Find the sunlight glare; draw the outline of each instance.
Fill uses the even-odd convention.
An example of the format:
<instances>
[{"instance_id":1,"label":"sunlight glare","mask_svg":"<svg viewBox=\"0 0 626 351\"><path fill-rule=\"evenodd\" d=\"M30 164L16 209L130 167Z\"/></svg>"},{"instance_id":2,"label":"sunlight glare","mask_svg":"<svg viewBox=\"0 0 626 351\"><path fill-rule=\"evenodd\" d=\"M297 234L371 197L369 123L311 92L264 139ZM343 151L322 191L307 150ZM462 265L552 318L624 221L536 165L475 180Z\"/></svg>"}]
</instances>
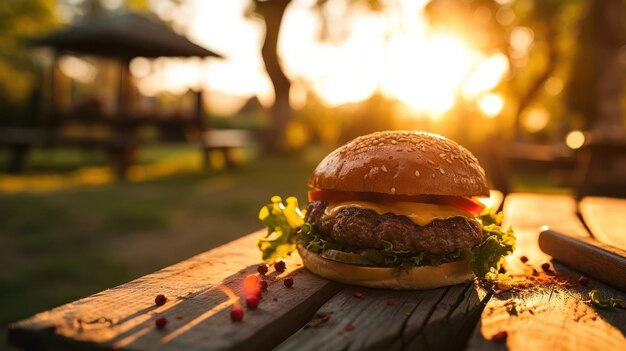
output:
<instances>
[{"instance_id":1,"label":"sunlight glare","mask_svg":"<svg viewBox=\"0 0 626 351\"><path fill-rule=\"evenodd\" d=\"M96 67L87 61L77 57L71 56L62 56L59 61L59 67L62 73L71 78L79 82L84 83L89 83L93 81L96 75L97 71Z\"/></svg>"},{"instance_id":2,"label":"sunlight glare","mask_svg":"<svg viewBox=\"0 0 626 351\"><path fill-rule=\"evenodd\" d=\"M545 128L549 122L550 116L549 112L545 109L541 108L527 108L523 113L521 117L521 122L525 129L530 132L533 133L537 132Z\"/></svg>"},{"instance_id":3,"label":"sunlight glare","mask_svg":"<svg viewBox=\"0 0 626 351\"><path fill-rule=\"evenodd\" d=\"M474 99L482 93L489 91L497 86L504 76L508 73L509 65L507 57L503 54L498 52L488 57L486 60L482 61L472 73L463 87L463 97L469 100Z\"/></svg>"},{"instance_id":4,"label":"sunlight glare","mask_svg":"<svg viewBox=\"0 0 626 351\"><path fill-rule=\"evenodd\" d=\"M383 86L384 91L410 106L415 110L436 117L449 110L454 106L456 90L466 76L471 64L471 54L463 42L455 38L447 36L440 36L432 38L415 35L394 38L390 44L390 59L389 66L390 74Z\"/></svg>"},{"instance_id":5,"label":"sunlight glare","mask_svg":"<svg viewBox=\"0 0 626 351\"><path fill-rule=\"evenodd\" d=\"M574 149L578 149L583 146L585 142L585 138L584 134L580 131L579 130L575 130L570 132L569 132L566 137L566 144L569 148Z\"/></svg>"},{"instance_id":6,"label":"sunlight glare","mask_svg":"<svg viewBox=\"0 0 626 351\"><path fill-rule=\"evenodd\" d=\"M504 106L504 100L501 95L497 94L489 93L491 94L486 94L480 97L478 101L478 106L485 116L489 118L493 118L497 116L502 110Z\"/></svg>"}]
</instances>

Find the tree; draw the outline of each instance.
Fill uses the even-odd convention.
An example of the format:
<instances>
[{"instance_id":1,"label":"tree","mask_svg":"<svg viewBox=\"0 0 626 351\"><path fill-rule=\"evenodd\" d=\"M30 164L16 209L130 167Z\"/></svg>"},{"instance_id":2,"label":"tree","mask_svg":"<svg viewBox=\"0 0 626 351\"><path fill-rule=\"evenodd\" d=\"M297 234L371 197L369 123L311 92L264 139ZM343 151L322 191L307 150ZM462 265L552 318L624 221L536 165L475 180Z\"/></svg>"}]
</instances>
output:
<instances>
[{"instance_id":1,"label":"tree","mask_svg":"<svg viewBox=\"0 0 626 351\"><path fill-rule=\"evenodd\" d=\"M283 147L284 137L288 123L291 119L292 111L289 102L289 94L291 83L285 74L279 60L277 48L278 48L278 38L282 21L285 11L291 0L273 0L265 1L255 0L255 11L263 17L266 24L266 33L262 49L262 57L273 86L275 95L275 100L271 110L272 123L266 133L266 140L265 145L269 151L280 151Z\"/></svg>"},{"instance_id":2,"label":"tree","mask_svg":"<svg viewBox=\"0 0 626 351\"><path fill-rule=\"evenodd\" d=\"M579 46L571 70L566 103L570 112L575 115L581 115L583 119L581 127L591 130L601 138L624 136L624 120L622 112L621 101L623 94L623 86L624 72L619 61L620 49L626 42L626 31L622 24L626 16L626 4L622 1L614 0L589 1L581 22L578 37Z\"/></svg>"}]
</instances>

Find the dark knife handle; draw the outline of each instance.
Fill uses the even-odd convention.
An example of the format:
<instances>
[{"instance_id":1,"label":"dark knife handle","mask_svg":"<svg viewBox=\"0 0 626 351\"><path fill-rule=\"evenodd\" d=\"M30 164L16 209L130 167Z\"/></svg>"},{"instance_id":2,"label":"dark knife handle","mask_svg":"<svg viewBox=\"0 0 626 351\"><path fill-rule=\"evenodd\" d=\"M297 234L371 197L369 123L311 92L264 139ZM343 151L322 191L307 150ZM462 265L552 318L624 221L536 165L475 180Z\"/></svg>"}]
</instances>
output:
<instances>
[{"instance_id":1,"label":"dark knife handle","mask_svg":"<svg viewBox=\"0 0 626 351\"><path fill-rule=\"evenodd\" d=\"M548 229L541 232L538 241L540 249L555 259L567 265L596 279L626 292L626 251L614 247L600 242L591 238L583 237L576 237L553 231Z\"/></svg>"}]
</instances>

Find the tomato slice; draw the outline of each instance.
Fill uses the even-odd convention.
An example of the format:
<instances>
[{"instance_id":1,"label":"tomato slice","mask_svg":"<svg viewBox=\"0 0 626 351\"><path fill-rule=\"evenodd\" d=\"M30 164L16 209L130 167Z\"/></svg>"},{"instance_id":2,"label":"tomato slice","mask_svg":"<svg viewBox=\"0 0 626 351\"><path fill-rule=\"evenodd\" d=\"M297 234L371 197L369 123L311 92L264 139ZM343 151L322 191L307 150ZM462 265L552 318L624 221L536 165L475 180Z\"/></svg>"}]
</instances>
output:
<instances>
[{"instance_id":1,"label":"tomato slice","mask_svg":"<svg viewBox=\"0 0 626 351\"><path fill-rule=\"evenodd\" d=\"M453 206L470 213L475 216L479 215L485 207L482 203L469 197L436 195L396 195L368 192L354 192L340 191L318 190L312 190L308 192L308 201L333 201L338 202L354 200L358 201L387 202L405 202L428 203Z\"/></svg>"}]
</instances>

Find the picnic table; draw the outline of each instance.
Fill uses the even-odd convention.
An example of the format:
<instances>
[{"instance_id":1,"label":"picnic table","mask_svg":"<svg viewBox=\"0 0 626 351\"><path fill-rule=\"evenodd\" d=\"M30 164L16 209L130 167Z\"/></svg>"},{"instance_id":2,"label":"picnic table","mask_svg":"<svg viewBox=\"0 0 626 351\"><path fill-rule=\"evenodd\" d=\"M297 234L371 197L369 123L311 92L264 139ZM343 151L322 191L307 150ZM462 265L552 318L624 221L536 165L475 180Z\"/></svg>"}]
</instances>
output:
<instances>
[{"instance_id":1,"label":"picnic table","mask_svg":"<svg viewBox=\"0 0 626 351\"><path fill-rule=\"evenodd\" d=\"M9 326L8 339L12 345L28 350L264 350L275 348L279 350L379 350L419 350L456 349L479 350L501 349L522 350L623 350L626 340L626 311L619 309L597 309L588 302L588 292L595 288L605 297L626 298L626 293L591 278L587 285L578 283L579 273L555 261L550 264L556 275L544 275L541 265L551 260L538 247L539 228L547 224L554 230L582 237L593 236L624 249L623 229L626 225L626 200L587 197L579 203L571 196L512 193L503 200L501 194L491 192L496 206L503 202L506 224L514 226L518 240L517 251L507 259L507 270L515 276L538 276L528 284L511 289L504 286L491 286L482 280L430 290L398 291L347 286L320 278L306 271L297 253L287 259L287 271L280 273L270 270L267 275L268 287L257 310L245 309L244 321L232 322L230 316L232 305L243 296L242 282L247 275L256 273L261 256L254 244L266 231L254 232L229 243L128 283L42 313ZM166 293L170 300L162 306L155 306L155 295ZM163 316L169 321L164 329L156 329L154 320ZM284 277L293 277L294 283L292 288L284 287ZM491 339L504 331L508 337L498 342ZM521 263L521 256L526 256L529 262Z\"/></svg>"}]
</instances>

